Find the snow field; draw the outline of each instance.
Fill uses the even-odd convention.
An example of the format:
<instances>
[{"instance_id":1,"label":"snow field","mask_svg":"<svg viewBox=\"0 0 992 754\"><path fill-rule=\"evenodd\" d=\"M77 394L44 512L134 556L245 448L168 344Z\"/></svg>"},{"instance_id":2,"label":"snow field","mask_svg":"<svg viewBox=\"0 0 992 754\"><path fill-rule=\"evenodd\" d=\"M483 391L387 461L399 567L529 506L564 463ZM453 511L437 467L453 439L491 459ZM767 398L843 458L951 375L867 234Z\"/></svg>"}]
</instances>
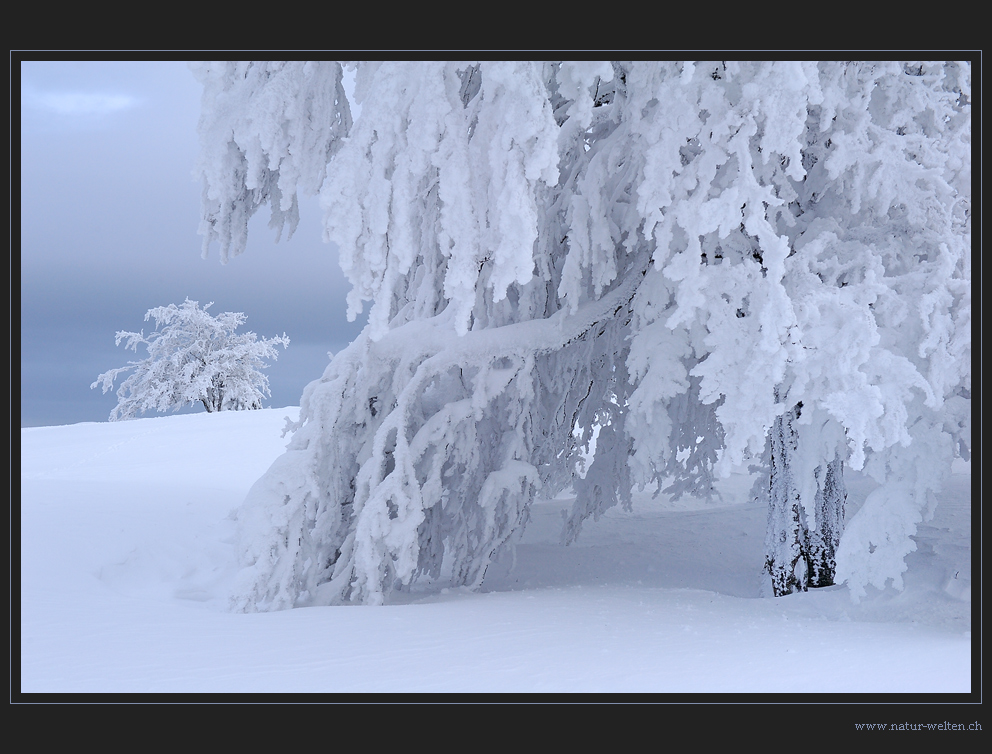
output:
<instances>
[{"instance_id":1,"label":"snow field","mask_svg":"<svg viewBox=\"0 0 992 754\"><path fill-rule=\"evenodd\" d=\"M740 473L722 482L723 502L712 504L635 492L633 512L611 509L596 522L588 521L575 545L558 545L564 499L536 502L513 563L493 564L481 592L405 590L383 607L326 607L247 615L227 612L227 595L235 574L232 512L286 443L279 430L298 408L178 416L22 430L21 571L21 691L30 692L802 692L933 693L970 691L970 473L954 474L933 520L919 529L903 592L873 590L856 606L843 586L777 599L760 597L764 518L763 506L743 504L751 479ZM872 483L851 476L849 514L865 499Z\"/></svg>"}]
</instances>

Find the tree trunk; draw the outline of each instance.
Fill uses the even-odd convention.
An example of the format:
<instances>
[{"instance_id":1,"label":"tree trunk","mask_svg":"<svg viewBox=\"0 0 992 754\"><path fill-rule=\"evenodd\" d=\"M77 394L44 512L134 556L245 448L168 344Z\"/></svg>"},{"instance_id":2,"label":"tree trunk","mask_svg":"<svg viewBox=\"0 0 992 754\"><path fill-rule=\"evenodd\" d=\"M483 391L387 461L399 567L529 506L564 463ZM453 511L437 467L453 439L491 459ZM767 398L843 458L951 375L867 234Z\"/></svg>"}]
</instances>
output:
<instances>
[{"instance_id":1,"label":"tree trunk","mask_svg":"<svg viewBox=\"0 0 992 754\"><path fill-rule=\"evenodd\" d=\"M795 476L796 465L794 461L798 448L798 437L794 424L801 414L802 402L777 419L772 427L771 440L768 526L766 530L766 570L771 578L773 594L779 596L833 584L836 571L836 551L843 527L846 492L843 475L843 461L838 454L831 462L816 467L817 490L814 502L815 528L811 530L808 526L799 491L800 485Z\"/></svg>"},{"instance_id":2,"label":"tree trunk","mask_svg":"<svg viewBox=\"0 0 992 754\"><path fill-rule=\"evenodd\" d=\"M834 460L824 466L818 467L816 472L819 483L821 475L824 479L818 486L815 503L816 528L812 531L807 531L806 544L808 567L808 586L812 588L833 585L836 571L836 552L843 526L847 493L843 475L843 461L839 456L835 456Z\"/></svg>"},{"instance_id":3,"label":"tree trunk","mask_svg":"<svg viewBox=\"0 0 992 754\"><path fill-rule=\"evenodd\" d=\"M780 596L807 589L806 560L803 556L803 529L799 491L792 474L792 460L797 450L798 440L794 424L801 412L801 402L784 415L777 417L772 427L771 438L769 501L769 511L765 542L766 558L766 571L770 574L774 596Z\"/></svg>"}]
</instances>

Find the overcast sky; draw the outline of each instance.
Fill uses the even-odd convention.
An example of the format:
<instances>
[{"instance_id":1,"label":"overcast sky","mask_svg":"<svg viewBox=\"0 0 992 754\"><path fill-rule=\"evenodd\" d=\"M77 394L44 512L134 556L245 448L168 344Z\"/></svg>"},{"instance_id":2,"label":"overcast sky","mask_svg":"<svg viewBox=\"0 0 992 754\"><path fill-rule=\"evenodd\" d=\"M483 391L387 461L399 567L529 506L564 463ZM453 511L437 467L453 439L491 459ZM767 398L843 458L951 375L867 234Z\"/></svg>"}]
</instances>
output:
<instances>
[{"instance_id":1,"label":"overcast sky","mask_svg":"<svg viewBox=\"0 0 992 754\"><path fill-rule=\"evenodd\" d=\"M347 283L338 266L336 248L321 241L320 212L316 199L301 201L301 223L294 238L276 243L266 206L252 221L246 253L221 266L215 244L208 259L201 259L198 229L200 186L192 176L199 147L197 129L201 89L184 62L21 62L20 200L21 318L21 427L106 420L117 399L89 386L100 373L145 356L114 345L116 330L153 330L154 322L143 322L147 309L189 299L214 304L210 312L240 311L249 317L244 328L267 338L286 332L292 344L267 371L273 395L266 406L297 405L304 385L322 374L328 351L338 351L359 333L362 324L345 320Z\"/></svg>"}]
</instances>

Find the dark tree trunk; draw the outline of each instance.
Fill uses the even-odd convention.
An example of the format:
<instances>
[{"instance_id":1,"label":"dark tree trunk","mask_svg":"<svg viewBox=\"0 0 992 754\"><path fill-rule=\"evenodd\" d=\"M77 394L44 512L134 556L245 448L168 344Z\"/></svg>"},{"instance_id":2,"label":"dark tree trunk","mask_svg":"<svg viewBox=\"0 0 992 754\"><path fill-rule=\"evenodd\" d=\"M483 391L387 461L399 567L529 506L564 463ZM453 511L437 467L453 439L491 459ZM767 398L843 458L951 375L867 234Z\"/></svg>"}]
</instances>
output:
<instances>
[{"instance_id":1,"label":"dark tree trunk","mask_svg":"<svg viewBox=\"0 0 992 754\"><path fill-rule=\"evenodd\" d=\"M791 410L775 419L771 432L769 511L765 545L766 557L766 571L770 574L774 596L778 596L806 590L806 562L802 552L803 532L799 491L793 478L792 461L797 450L798 441L794 423L801 413L801 403Z\"/></svg>"},{"instance_id":2,"label":"dark tree trunk","mask_svg":"<svg viewBox=\"0 0 992 754\"><path fill-rule=\"evenodd\" d=\"M206 395L200 398L208 413L209 412L215 412L224 410L224 385L217 377L213 377L212 383L206 390Z\"/></svg>"},{"instance_id":3,"label":"dark tree trunk","mask_svg":"<svg viewBox=\"0 0 992 754\"><path fill-rule=\"evenodd\" d=\"M794 424L801 414L802 404L798 403L791 411L776 419L771 434L769 510L765 544L766 560L765 568L771 579L773 594L779 596L833 584L836 571L836 551L843 528L846 491L843 475L843 460L839 457L816 468L817 489L814 505L815 527L809 528L800 496L800 481L796 477L795 459L798 448L798 437Z\"/></svg>"},{"instance_id":4,"label":"dark tree trunk","mask_svg":"<svg viewBox=\"0 0 992 754\"><path fill-rule=\"evenodd\" d=\"M806 548L808 563L808 585L812 588L833 585L836 572L836 551L843 527L845 507L847 494L843 474L843 462L838 455L828 464L818 467L816 471L819 483L815 503L816 529L811 531L807 531Z\"/></svg>"}]
</instances>

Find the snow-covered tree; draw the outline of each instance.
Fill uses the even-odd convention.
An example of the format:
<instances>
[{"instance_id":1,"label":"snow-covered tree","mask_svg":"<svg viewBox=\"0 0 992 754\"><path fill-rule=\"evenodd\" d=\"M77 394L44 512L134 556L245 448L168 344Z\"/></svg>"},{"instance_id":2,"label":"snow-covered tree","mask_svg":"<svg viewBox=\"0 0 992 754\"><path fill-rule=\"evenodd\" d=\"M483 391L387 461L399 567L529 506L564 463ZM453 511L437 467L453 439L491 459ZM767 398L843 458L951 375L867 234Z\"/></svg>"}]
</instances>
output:
<instances>
[{"instance_id":1,"label":"snow-covered tree","mask_svg":"<svg viewBox=\"0 0 992 754\"><path fill-rule=\"evenodd\" d=\"M148 410L166 411L201 402L207 411L260 409L263 397L269 396L268 378L260 371L268 366L266 361L277 359L276 345L289 346L289 339L286 335L260 340L254 332L236 334L235 330L247 320L244 313L225 312L213 317L207 311L212 302L200 309L198 303L187 298L183 304L149 309L144 320L154 319L157 327L146 339L143 332L117 331L116 342L136 352L139 344L147 347L147 358L101 374L90 388L102 385L104 393L108 392L119 375L133 370L117 391L118 403L109 416L111 421L130 419Z\"/></svg>"},{"instance_id":2,"label":"snow-covered tree","mask_svg":"<svg viewBox=\"0 0 992 754\"><path fill-rule=\"evenodd\" d=\"M577 500L564 522L563 541L577 537L583 521L618 503L629 507L632 484L657 484L674 493L709 493L713 476L763 454L768 460L768 571L776 594L846 579L853 593L900 578L913 533L954 453L968 452L970 384L970 65L966 63L533 63L517 62L337 63L226 62L192 66L204 88L201 124L204 252L217 239L224 257L243 252L249 216L268 202L273 226L295 228L297 191L320 194L326 239L336 243L351 287L349 317L371 300L368 326L305 391L289 450L251 490L239 517L241 575L234 606L244 611L347 602L380 603L391 590L415 583L480 585L490 561L521 533L533 497L574 485ZM881 484L842 537L845 465L870 471ZM362 109L354 124L344 84L344 69L355 71L354 100ZM573 473L596 433L594 458L583 477Z\"/></svg>"}]
</instances>

